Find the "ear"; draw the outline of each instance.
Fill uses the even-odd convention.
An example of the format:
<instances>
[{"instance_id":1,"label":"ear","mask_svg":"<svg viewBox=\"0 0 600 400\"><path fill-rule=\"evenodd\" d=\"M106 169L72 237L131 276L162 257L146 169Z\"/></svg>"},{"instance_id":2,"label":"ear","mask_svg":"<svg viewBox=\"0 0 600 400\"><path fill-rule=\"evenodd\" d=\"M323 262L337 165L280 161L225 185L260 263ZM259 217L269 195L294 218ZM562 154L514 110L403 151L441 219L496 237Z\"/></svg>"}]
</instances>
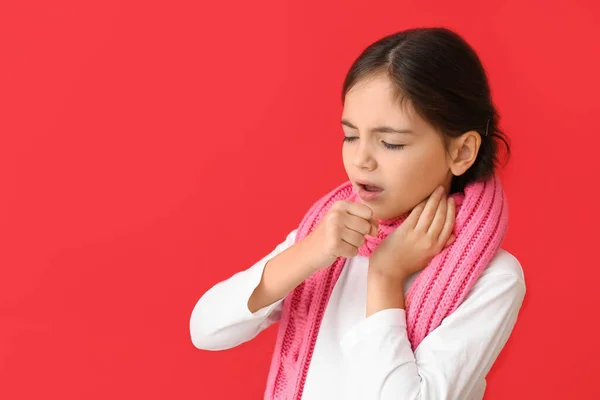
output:
<instances>
[{"instance_id":1,"label":"ear","mask_svg":"<svg viewBox=\"0 0 600 400\"><path fill-rule=\"evenodd\" d=\"M479 133L473 130L474 131L469 131L456 138L452 139L450 151L450 170L454 176L459 176L465 173L472 165L475 161L481 144L481 137Z\"/></svg>"}]
</instances>

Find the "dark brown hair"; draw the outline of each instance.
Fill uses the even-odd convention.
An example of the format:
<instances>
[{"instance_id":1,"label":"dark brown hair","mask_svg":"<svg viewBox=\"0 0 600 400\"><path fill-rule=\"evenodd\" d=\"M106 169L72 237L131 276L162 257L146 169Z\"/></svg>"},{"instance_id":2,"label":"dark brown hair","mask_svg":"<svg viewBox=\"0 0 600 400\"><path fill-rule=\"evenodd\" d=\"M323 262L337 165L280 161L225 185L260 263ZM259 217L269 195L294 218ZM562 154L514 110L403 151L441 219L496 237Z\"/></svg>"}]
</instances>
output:
<instances>
[{"instance_id":1,"label":"dark brown hair","mask_svg":"<svg viewBox=\"0 0 600 400\"><path fill-rule=\"evenodd\" d=\"M431 124L447 139L457 137L468 131L474 130L480 133L482 141L475 163L462 175L454 177L451 192L463 191L465 186L474 181L487 179L494 173L498 160L498 145L501 141L506 147L506 155L510 156L510 145L507 137L498 127L499 116L493 103L485 70L478 56L472 47L458 34L446 28L434 27L430 28L415 28L402 31L389 35L368 46L359 56L350 68L343 84L342 103L348 91L361 79L385 72L397 88L397 97L401 102L408 101L414 111Z\"/></svg>"}]
</instances>

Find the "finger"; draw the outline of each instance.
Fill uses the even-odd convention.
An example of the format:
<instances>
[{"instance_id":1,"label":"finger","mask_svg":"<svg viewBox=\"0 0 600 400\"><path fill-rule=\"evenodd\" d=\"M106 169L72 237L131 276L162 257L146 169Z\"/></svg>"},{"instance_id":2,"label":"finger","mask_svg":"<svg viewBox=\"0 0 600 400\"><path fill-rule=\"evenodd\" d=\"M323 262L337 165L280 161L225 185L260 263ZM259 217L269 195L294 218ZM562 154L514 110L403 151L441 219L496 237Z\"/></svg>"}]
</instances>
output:
<instances>
[{"instance_id":1,"label":"finger","mask_svg":"<svg viewBox=\"0 0 600 400\"><path fill-rule=\"evenodd\" d=\"M449 198L447 204L446 216L444 226L440 234L439 238L439 242L442 243L447 242L452 235L453 237L453 231L455 223L455 219L456 209L455 202L453 198Z\"/></svg>"},{"instance_id":2,"label":"finger","mask_svg":"<svg viewBox=\"0 0 600 400\"><path fill-rule=\"evenodd\" d=\"M369 233L369 235L374 237L378 235L379 228L379 224L377 219L371 219L371 230Z\"/></svg>"},{"instance_id":3,"label":"finger","mask_svg":"<svg viewBox=\"0 0 600 400\"><path fill-rule=\"evenodd\" d=\"M357 232L363 235L369 234L372 230L372 224L371 220L364 219L364 218L352 215L347 215L344 222L345 226L349 229Z\"/></svg>"},{"instance_id":4,"label":"finger","mask_svg":"<svg viewBox=\"0 0 600 400\"><path fill-rule=\"evenodd\" d=\"M342 242L340 252L340 256L348 258L356 256L358 253L358 248L348 243L344 242Z\"/></svg>"},{"instance_id":5,"label":"finger","mask_svg":"<svg viewBox=\"0 0 600 400\"><path fill-rule=\"evenodd\" d=\"M348 229L343 229L342 233L341 234L341 239L345 242L355 247L360 247L364 244L365 240L365 236L355 231Z\"/></svg>"},{"instance_id":6,"label":"finger","mask_svg":"<svg viewBox=\"0 0 600 400\"><path fill-rule=\"evenodd\" d=\"M345 201L343 204L343 208L350 214L367 220L371 219L373 215L373 211L369 207L364 204L360 203Z\"/></svg>"},{"instance_id":7,"label":"finger","mask_svg":"<svg viewBox=\"0 0 600 400\"><path fill-rule=\"evenodd\" d=\"M444 193L443 187L440 186L434 191L428 199L424 209L415 228L415 229L426 233L434 217L439 203Z\"/></svg>"},{"instance_id":8,"label":"finger","mask_svg":"<svg viewBox=\"0 0 600 400\"><path fill-rule=\"evenodd\" d=\"M429 236L438 239L443 229L447 214L447 199L444 194L438 205L435 215L427 232Z\"/></svg>"},{"instance_id":9,"label":"finger","mask_svg":"<svg viewBox=\"0 0 600 400\"><path fill-rule=\"evenodd\" d=\"M425 207L426 203L427 202L422 202L417 205L411 212L407 218L404 222L405 225L410 228L414 228L419 220L420 217Z\"/></svg>"},{"instance_id":10,"label":"finger","mask_svg":"<svg viewBox=\"0 0 600 400\"><path fill-rule=\"evenodd\" d=\"M452 234L445 244L444 247L445 248L450 246L455 242L456 236L453 234Z\"/></svg>"}]
</instances>

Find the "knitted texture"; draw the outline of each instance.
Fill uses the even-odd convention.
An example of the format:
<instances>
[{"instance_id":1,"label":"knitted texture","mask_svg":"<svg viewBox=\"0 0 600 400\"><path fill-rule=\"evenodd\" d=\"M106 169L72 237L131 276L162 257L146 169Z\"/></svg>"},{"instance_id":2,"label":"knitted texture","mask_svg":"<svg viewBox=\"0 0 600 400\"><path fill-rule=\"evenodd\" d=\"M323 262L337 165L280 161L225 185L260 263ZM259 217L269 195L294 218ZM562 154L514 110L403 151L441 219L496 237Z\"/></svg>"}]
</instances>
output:
<instances>
[{"instance_id":1,"label":"knitted texture","mask_svg":"<svg viewBox=\"0 0 600 400\"><path fill-rule=\"evenodd\" d=\"M438 254L416 278L408 291L405 302L408 338L414 351L420 342L459 306L499 248L507 231L508 211L505 195L498 177L494 175L488 181L472 183L465 188L464 192L452 194L457 208L454 232L456 236L454 243ZM294 289L283 301L283 309L264 398L282 400L300 400L321 321L331 293L346 261L344 257L340 257L329 267L318 271ZM309 210L300 223L296 236L296 243L313 231L333 204L338 200L359 201L349 180L317 201ZM376 237L366 236L366 243L359 248L359 255L368 257L383 239L403 222L408 215L388 220L379 220L379 230Z\"/></svg>"}]
</instances>

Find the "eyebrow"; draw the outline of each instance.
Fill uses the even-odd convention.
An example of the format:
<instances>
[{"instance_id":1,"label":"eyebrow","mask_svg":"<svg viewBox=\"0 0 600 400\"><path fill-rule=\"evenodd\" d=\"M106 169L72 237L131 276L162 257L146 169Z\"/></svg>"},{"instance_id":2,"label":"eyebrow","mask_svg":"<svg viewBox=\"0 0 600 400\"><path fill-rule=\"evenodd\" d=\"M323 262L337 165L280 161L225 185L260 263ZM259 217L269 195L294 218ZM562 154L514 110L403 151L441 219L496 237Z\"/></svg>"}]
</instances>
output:
<instances>
[{"instance_id":1,"label":"eyebrow","mask_svg":"<svg viewBox=\"0 0 600 400\"><path fill-rule=\"evenodd\" d=\"M380 126L370 129L371 132L378 133L395 133L414 134L413 130L407 129L399 129L388 126ZM341 119L341 124L353 129L357 129L358 131L358 128L352 124L352 123L345 119Z\"/></svg>"}]
</instances>

